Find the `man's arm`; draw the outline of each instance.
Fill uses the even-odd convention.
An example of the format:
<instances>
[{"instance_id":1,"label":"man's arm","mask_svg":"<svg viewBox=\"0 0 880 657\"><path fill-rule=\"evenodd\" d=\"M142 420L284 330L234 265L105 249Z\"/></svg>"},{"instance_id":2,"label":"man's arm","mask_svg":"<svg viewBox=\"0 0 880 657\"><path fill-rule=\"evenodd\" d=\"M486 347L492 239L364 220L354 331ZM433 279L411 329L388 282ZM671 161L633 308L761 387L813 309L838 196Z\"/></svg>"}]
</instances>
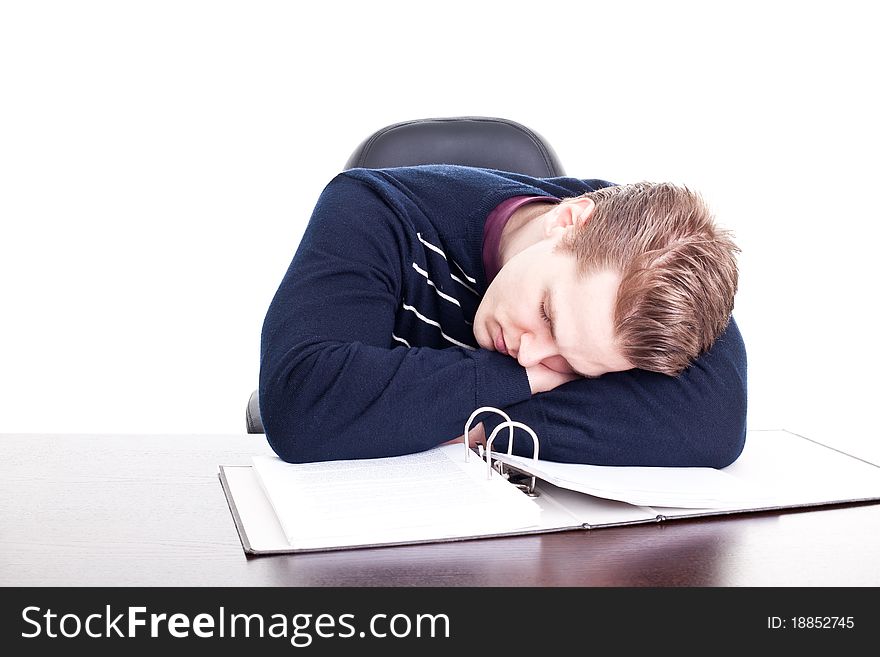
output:
<instances>
[{"instance_id":1,"label":"man's arm","mask_svg":"<svg viewBox=\"0 0 880 657\"><path fill-rule=\"evenodd\" d=\"M729 326L712 347L678 377L637 370L607 374L597 379L579 379L504 409L512 419L530 425L539 437L541 458L566 462L606 465L723 467L733 462L742 451L745 439L747 403L747 358L743 340L735 321L731 319ZM531 455L531 438L518 431L515 440L515 452ZM482 417L487 438L502 420L492 413ZM507 431L501 431L493 442L493 449L507 449Z\"/></svg>"},{"instance_id":2,"label":"man's arm","mask_svg":"<svg viewBox=\"0 0 880 657\"><path fill-rule=\"evenodd\" d=\"M390 207L365 184L341 174L324 189L291 264L267 312L262 331L259 389L261 417L270 445L281 458L294 462L391 456L425 450L461 434L463 422L476 407L509 405L531 397L526 373L513 359L488 350L445 349L393 347L392 333L401 298L402 261L399 247L407 238Z\"/></svg>"}]
</instances>

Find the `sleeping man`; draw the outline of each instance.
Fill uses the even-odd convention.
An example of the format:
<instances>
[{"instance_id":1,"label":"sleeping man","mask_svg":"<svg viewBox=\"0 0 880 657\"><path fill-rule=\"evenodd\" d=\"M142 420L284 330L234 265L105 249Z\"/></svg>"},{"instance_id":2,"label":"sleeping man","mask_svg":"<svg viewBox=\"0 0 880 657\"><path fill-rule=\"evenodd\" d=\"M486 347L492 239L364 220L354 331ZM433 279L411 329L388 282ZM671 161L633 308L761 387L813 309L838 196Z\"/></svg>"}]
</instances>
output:
<instances>
[{"instance_id":1,"label":"sleeping man","mask_svg":"<svg viewBox=\"0 0 880 657\"><path fill-rule=\"evenodd\" d=\"M481 443L504 418L487 413L466 438L461 434L472 411L485 405L499 408L537 432L543 459L603 465L691 466L725 467L743 450L746 428L746 355L742 337L731 315L737 286L736 244L718 227L701 196L682 186L666 183L613 184L602 180L566 177L540 178L496 170L452 165L425 165L380 169L351 169L337 175L323 190L296 253L268 309L262 331L259 388L260 413L268 441L279 457L291 462L381 457L422 451L455 439ZM532 438L516 434L514 452L531 455ZM506 449L507 432L499 432L492 449Z\"/></svg>"}]
</instances>

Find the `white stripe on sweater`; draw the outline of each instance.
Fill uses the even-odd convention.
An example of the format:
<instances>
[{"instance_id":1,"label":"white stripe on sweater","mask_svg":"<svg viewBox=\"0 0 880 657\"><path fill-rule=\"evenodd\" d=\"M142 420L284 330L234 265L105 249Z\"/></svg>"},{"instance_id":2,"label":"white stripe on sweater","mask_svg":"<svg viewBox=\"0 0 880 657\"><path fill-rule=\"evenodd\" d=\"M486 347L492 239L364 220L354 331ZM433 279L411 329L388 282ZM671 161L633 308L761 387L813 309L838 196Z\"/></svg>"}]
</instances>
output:
<instances>
[{"instance_id":1,"label":"white stripe on sweater","mask_svg":"<svg viewBox=\"0 0 880 657\"><path fill-rule=\"evenodd\" d=\"M446 255L441 249L422 238L421 233L417 232L417 236L419 240L424 245L431 250L442 256L445 260L449 261ZM452 279L456 281L475 295L479 296L479 293L472 287L460 278L453 274L450 274ZM467 275L458 264L453 261L452 262L470 283L476 283L475 279Z\"/></svg>"},{"instance_id":2,"label":"white stripe on sweater","mask_svg":"<svg viewBox=\"0 0 880 657\"><path fill-rule=\"evenodd\" d=\"M406 340L392 333L391 336L393 339L402 343L408 347L411 347L410 343Z\"/></svg>"},{"instance_id":3,"label":"white stripe on sweater","mask_svg":"<svg viewBox=\"0 0 880 657\"><path fill-rule=\"evenodd\" d=\"M423 245L434 251L440 255L445 259L447 259L447 257L443 251L438 247L430 243L423 239L420 232L417 232L417 238L421 241Z\"/></svg>"},{"instance_id":4,"label":"white stripe on sweater","mask_svg":"<svg viewBox=\"0 0 880 657\"><path fill-rule=\"evenodd\" d=\"M463 269L458 263L453 260L454 261L451 261L468 281L474 284L476 284L476 280L472 277L466 274Z\"/></svg>"},{"instance_id":5,"label":"white stripe on sweater","mask_svg":"<svg viewBox=\"0 0 880 657\"><path fill-rule=\"evenodd\" d=\"M414 261L412 265L415 270L426 279L429 285L435 288L436 293L441 297L451 302L460 307L462 307L458 300L449 295L442 292L437 288L435 284L429 277L428 272L419 267Z\"/></svg>"},{"instance_id":6,"label":"white stripe on sweater","mask_svg":"<svg viewBox=\"0 0 880 657\"><path fill-rule=\"evenodd\" d=\"M413 312L420 320L439 329L442 337L451 343L469 350L476 350L476 348L456 340L444 333L439 323L426 317L420 313L412 306L403 303L402 305L403 309Z\"/></svg>"},{"instance_id":7,"label":"white stripe on sweater","mask_svg":"<svg viewBox=\"0 0 880 657\"><path fill-rule=\"evenodd\" d=\"M479 296L479 293L473 288L459 278L455 274L450 274L452 279L454 280L471 292L475 295Z\"/></svg>"}]
</instances>

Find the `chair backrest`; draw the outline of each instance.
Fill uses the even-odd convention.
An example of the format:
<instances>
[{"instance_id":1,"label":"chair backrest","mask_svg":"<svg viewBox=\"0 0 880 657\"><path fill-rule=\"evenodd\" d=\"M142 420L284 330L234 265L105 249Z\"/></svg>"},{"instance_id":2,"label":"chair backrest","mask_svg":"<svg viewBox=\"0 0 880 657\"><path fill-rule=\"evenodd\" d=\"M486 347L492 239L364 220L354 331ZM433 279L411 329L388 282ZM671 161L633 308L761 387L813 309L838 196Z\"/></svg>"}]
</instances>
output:
<instances>
[{"instance_id":1,"label":"chair backrest","mask_svg":"<svg viewBox=\"0 0 880 657\"><path fill-rule=\"evenodd\" d=\"M426 164L453 164L482 167L514 172L536 177L554 177L566 174L555 152L547 141L532 129L511 120L493 117L470 116L420 119L397 123L381 128L365 139L352 153L344 168L380 168ZM265 433L260 417L258 389L250 394L246 412L247 433Z\"/></svg>"},{"instance_id":2,"label":"chair backrest","mask_svg":"<svg viewBox=\"0 0 880 657\"><path fill-rule=\"evenodd\" d=\"M346 169L358 167L377 168L426 164L454 164L483 167L515 172L537 177L552 177L564 175L564 170L555 152L547 141L535 131L511 120L492 117L450 117L412 120L389 125L370 135L356 148L345 165Z\"/></svg>"}]
</instances>

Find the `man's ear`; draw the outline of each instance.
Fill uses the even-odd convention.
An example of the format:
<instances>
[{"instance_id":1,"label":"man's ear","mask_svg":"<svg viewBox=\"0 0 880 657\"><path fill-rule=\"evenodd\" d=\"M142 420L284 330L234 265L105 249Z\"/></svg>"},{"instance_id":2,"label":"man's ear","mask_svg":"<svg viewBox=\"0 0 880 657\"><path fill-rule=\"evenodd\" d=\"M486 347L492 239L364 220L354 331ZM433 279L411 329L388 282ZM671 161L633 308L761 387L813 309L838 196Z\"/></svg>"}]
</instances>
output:
<instances>
[{"instance_id":1,"label":"man's ear","mask_svg":"<svg viewBox=\"0 0 880 657\"><path fill-rule=\"evenodd\" d=\"M572 206L571 217L572 223L576 228L580 228L587 224L595 209L596 205L592 198L577 198L570 202Z\"/></svg>"},{"instance_id":2,"label":"man's ear","mask_svg":"<svg viewBox=\"0 0 880 657\"><path fill-rule=\"evenodd\" d=\"M558 228L566 229L572 226L579 228L587 224L595 209L595 202L590 198L579 197L561 201L556 207L545 215L545 223L544 227L545 235L549 236Z\"/></svg>"}]
</instances>

